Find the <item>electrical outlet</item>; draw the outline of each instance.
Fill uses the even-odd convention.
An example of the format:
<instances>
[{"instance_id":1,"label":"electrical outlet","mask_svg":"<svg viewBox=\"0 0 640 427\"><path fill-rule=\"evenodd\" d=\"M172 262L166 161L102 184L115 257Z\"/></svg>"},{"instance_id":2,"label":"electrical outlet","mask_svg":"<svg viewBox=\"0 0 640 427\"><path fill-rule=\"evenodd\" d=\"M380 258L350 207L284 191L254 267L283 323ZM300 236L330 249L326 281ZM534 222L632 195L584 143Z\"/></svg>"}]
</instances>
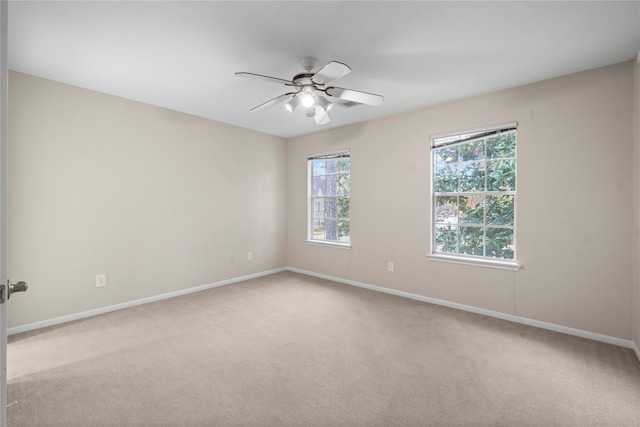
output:
<instances>
[{"instance_id":1,"label":"electrical outlet","mask_svg":"<svg viewBox=\"0 0 640 427\"><path fill-rule=\"evenodd\" d=\"M253 259L253 255L251 251L249 251L247 255L247 260L252 261Z\"/></svg>"},{"instance_id":2,"label":"electrical outlet","mask_svg":"<svg viewBox=\"0 0 640 427\"><path fill-rule=\"evenodd\" d=\"M389 272L393 272L394 270L394 262L388 262L388 270Z\"/></svg>"},{"instance_id":3,"label":"electrical outlet","mask_svg":"<svg viewBox=\"0 0 640 427\"><path fill-rule=\"evenodd\" d=\"M100 274L96 275L96 287L103 287L107 285L107 278L106 273L102 273L104 274Z\"/></svg>"}]
</instances>

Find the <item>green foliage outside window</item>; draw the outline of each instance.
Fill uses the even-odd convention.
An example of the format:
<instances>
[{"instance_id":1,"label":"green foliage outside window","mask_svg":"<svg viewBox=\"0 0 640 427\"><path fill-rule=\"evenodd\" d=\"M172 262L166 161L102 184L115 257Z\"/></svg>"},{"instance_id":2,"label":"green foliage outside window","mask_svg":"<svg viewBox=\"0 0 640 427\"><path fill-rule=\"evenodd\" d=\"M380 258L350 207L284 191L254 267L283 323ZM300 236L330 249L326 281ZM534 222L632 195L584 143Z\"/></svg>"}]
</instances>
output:
<instances>
[{"instance_id":1,"label":"green foliage outside window","mask_svg":"<svg viewBox=\"0 0 640 427\"><path fill-rule=\"evenodd\" d=\"M516 132L513 130L496 135L433 149L434 216L434 251L438 253L512 260L515 255L514 247L515 243L516 137Z\"/></svg>"}]
</instances>

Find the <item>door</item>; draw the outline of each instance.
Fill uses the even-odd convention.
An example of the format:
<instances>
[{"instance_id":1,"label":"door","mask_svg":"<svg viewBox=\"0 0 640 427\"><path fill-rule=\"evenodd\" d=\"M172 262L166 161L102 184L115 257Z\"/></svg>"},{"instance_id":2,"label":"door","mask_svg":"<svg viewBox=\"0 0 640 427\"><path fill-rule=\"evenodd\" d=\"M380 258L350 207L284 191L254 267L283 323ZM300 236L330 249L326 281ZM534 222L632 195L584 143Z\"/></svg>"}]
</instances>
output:
<instances>
[{"instance_id":1,"label":"door","mask_svg":"<svg viewBox=\"0 0 640 427\"><path fill-rule=\"evenodd\" d=\"M0 285L6 285L8 280L7 271L8 260L7 251L7 209L8 147L7 115L8 104L7 87L8 77L7 52L7 26L8 0L0 0L0 7ZM7 353L7 302L0 304L0 369L1 373L0 384L0 427L6 427L7 397L7 373L6 369Z\"/></svg>"},{"instance_id":2,"label":"door","mask_svg":"<svg viewBox=\"0 0 640 427\"><path fill-rule=\"evenodd\" d=\"M8 235L7 220L8 180L8 61L7 57L8 45L7 41L8 31L8 0L0 0L0 427L7 427L7 319L9 298L13 292L25 292L28 286L24 281L13 284L9 283L7 271L8 267L8 248L7 239Z\"/></svg>"}]
</instances>

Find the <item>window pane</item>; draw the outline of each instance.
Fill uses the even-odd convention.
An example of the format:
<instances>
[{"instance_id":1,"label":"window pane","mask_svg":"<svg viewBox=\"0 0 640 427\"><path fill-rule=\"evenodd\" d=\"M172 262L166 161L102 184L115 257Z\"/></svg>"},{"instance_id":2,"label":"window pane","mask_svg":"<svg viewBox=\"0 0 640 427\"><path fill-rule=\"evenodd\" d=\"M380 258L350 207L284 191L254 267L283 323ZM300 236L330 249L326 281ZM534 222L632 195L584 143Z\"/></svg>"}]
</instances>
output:
<instances>
[{"instance_id":1,"label":"window pane","mask_svg":"<svg viewBox=\"0 0 640 427\"><path fill-rule=\"evenodd\" d=\"M311 175L310 193L311 201L309 208L308 221L310 232L310 239L349 243L350 191L350 160L347 156L339 158L328 158L311 160L308 162Z\"/></svg>"},{"instance_id":2,"label":"window pane","mask_svg":"<svg viewBox=\"0 0 640 427\"><path fill-rule=\"evenodd\" d=\"M514 259L514 249L513 251L514 243L514 232L512 229L502 228L487 228L486 237L486 256L495 258L508 259Z\"/></svg>"},{"instance_id":3,"label":"window pane","mask_svg":"<svg viewBox=\"0 0 640 427\"><path fill-rule=\"evenodd\" d=\"M338 178L338 193L340 196L344 196L348 197L350 194L350 175L348 174L339 174L337 180Z\"/></svg>"},{"instance_id":4,"label":"window pane","mask_svg":"<svg viewBox=\"0 0 640 427\"><path fill-rule=\"evenodd\" d=\"M322 196L326 194L326 181L325 176L313 176L313 181L312 196Z\"/></svg>"},{"instance_id":5,"label":"window pane","mask_svg":"<svg viewBox=\"0 0 640 427\"><path fill-rule=\"evenodd\" d=\"M457 162L458 158L458 147L447 147L435 150L435 160L436 164L455 162Z\"/></svg>"},{"instance_id":6,"label":"window pane","mask_svg":"<svg viewBox=\"0 0 640 427\"><path fill-rule=\"evenodd\" d=\"M456 192L458 189L458 182L457 165L447 165L445 166L436 166L435 171L435 192Z\"/></svg>"},{"instance_id":7,"label":"window pane","mask_svg":"<svg viewBox=\"0 0 640 427\"><path fill-rule=\"evenodd\" d=\"M435 231L435 251L442 253L457 253L457 227L455 226L445 225L447 226L436 226Z\"/></svg>"},{"instance_id":8,"label":"window pane","mask_svg":"<svg viewBox=\"0 0 640 427\"><path fill-rule=\"evenodd\" d=\"M491 136L479 136L481 132L470 132L432 139L431 144L452 142L458 144L432 150L433 217L433 252L493 258L514 259L515 255L516 153L516 129ZM468 141L475 136L481 139ZM493 132L490 128L482 132ZM495 127L496 131L505 128Z\"/></svg>"},{"instance_id":9,"label":"window pane","mask_svg":"<svg viewBox=\"0 0 640 427\"><path fill-rule=\"evenodd\" d=\"M484 224L484 206L485 196L459 196L459 220L461 224L475 224L480 225Z\"/></svg>"},{"instance_id":10,"label":"window pane","mask_svg":"<svg viewBox=\"0 0 640 427\"><path fill-rule=\"evenodd\" d=\"M338 172L339 159L329 159L327 160L326 161L326 173L329 174L337 174Z\"/></svg>"},{"instance_id":11,"label":"window pane","mask_svg":"<svg viewBox=\"0 0 640 427\"><path fill-rule=\"evenodd\" d=\"M313 212L312 213L312 218L324 218L325 214L325 199L323 198L314 198L312 201Z\"/></svg>"},{"instance_id":12,"label":"window pane","mask_svg":"<svg viewBox=\"0 0 640 427\"><path fill-rule=\"evenodd\" d=\"M486 200L486 221L488 225L505 225L514 226L514 195L504 195L502 196L488 196Z\"/></svg>"},{"instance_id":13,"label":"window pane","mask_svg":"<svg viewBox=\"0 0 640 427\"><path fill-rule=\"evenodd\" d=\"M467 161L482 160L485 158L484 147L484 140L479 140L459 145L460 155L460 161Z\"/></svg>"},{"instance_id":14,"label":"window pane","mask_svg":"<svg viewBox=\"0 0 640 427\"><path fill-rule=\"evenodd\" d=\"M325 231L324 220L320 219L314 219L313 222L314 226L313 227L313 234L312 238L315 239L324 240L325 238Z\"/></svg>"},{"instance_id":15,"label":"window pane","mask_svg":"<svg viewBox=\"0 0 640 427\"><path fill-rule=\"evenodd\" d=\"M328 175L325 177L326 181L326 186L325 191L326 189L326 195L337 195L338 193L338 176L336 175Z\"/></svg>"},{"instance_id":16,"label":"window pane","mask_svg":"<svg viewBox=\"0 0 640 427\"><path fill-rule=\"evenodd\" d=\"M437 196L436 199L435 217L436 223L440 224L445 223L453 224L457 224L458 209L457 196Z\"/></svg>"},{"instance_id":17,"label":"window pane","mask_svg":"<svg viewBox=\"0 0 640 427\"><path fill-rule=\"evenodd\" d=\"M342 174L348 174L350 171L350 159L342 158L337 160L338 166L338 171Z\"/></svg>"},{"instance_id":18,"label":"window pane","mask_svg":"<svg viewBox=\"0 0 640 427\"><path fill-rule=\"evenodd\" d=\"M496 137L487 138L487 157L491 159L509 157L515 157L516 137L516 132L511 132L503 134Z\"/></svg>"},{"instance_id":19,"label":"window pane","mask_svg":"<svg viewBox=\"0 0 640 427\"><path fill-rule=\"evenodd\" d=\"M515 191L515 173L516 165L515 160L499 160L497 161L488 162L487 184L487 191Z\"/></svg>"},{"instance_id":20,"label":"window pane","mask_svg":"<svg viewBox=\"0 0 640 427\"><path fill-rule=\"evenodd\" d=\"M461 254L465 254L481 256L483 255L483 227L460 227L460 240L459 251Z\"/></svg>"},{"instance_id":21,"label":"window pane","mask_svg":"<svg viewBox=\"0 0 640 427\"><path fill-rule=\"evenodd\" d=\"M350 221L346 220L342 220L338 222L338 232L340 241L344 243L349 243L350 239Z\"/></svg>"},{"instance_id":22,"label":"window pane","mask_svg":"<svg viewBox=\"0 0 640 427\"><path fill-rule=\"evenodd\" d=\"M332 219L337 219L338 217L338 198L334 197L329 197L331 198L325 198L324 203L324 214L327 219L331 218Z\"/></svg>"},{"instance_id":23,"label":"window pane","mask_svg":"<svg viewBox=\"0 0 640 427\"><path fill-rule=\"evenodd\" d=\"M312 161L312 174L313 176L324 175L326 174L326 161L324 160L316 160Z\"/></svg>"},{"instance_id":24,"label":"window pane","mask_svg":"<svg viewBox=\"0 0 640 427\"><path fill-rule=\"evenodd\" d=\"M341 219L348 219L350 216L350 199L346 198L341 198L337 200L338 208L338 217Z\"/></svg>"},{"instance_id":25,"label":"window pane","mask_svg":"<svg viewBox=\"0 0 640 427\"><path fill-rule=\"evenodd\" d=\"M479 191L477 192L485 191L485 162L478 162L476 163L464 164L460 166L460 191L464 192Z\"/></svg>"},{"instance_id":26,"label":"window pane","mask_svg":"<svg viewBox=\"0 0 640 427\"><path fill-rule=\"evenodd\" d=\"M329 219L328 217L325 221L325 239L327 240L334 241L338 241L338 220L333 218Z\"/></svg>"}]
</instances>

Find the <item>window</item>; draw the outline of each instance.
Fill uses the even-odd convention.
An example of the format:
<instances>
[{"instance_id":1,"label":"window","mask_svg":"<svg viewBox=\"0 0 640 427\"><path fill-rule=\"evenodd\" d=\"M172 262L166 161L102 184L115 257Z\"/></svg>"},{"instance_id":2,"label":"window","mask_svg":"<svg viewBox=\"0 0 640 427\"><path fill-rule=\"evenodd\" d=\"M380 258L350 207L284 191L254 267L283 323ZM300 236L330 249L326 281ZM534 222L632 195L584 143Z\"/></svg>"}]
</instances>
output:
<instances>
[{"instance_id":1,"label":"window","mask_svg":"<svg viewBox=\"0 0 640 427\"><path fill-rule=\"evenodd\" d=\"M515 266L516 242L515 208L516 204L516 123L496 127L431 137L432 165L432 258L485 265L493 265L508 268Z\"/></svg>"},{"instance_id":2,"label":"window","mask_svg":"<svg viewBox=\"0 0 640 427\"><path fill-rule=\"evenodd\" d=\"M309 180L308 241L338 244L348 246L350 242L350 154L347 150L334 153L310 156L308 160Z\"/></svg>"}]
</instances>

